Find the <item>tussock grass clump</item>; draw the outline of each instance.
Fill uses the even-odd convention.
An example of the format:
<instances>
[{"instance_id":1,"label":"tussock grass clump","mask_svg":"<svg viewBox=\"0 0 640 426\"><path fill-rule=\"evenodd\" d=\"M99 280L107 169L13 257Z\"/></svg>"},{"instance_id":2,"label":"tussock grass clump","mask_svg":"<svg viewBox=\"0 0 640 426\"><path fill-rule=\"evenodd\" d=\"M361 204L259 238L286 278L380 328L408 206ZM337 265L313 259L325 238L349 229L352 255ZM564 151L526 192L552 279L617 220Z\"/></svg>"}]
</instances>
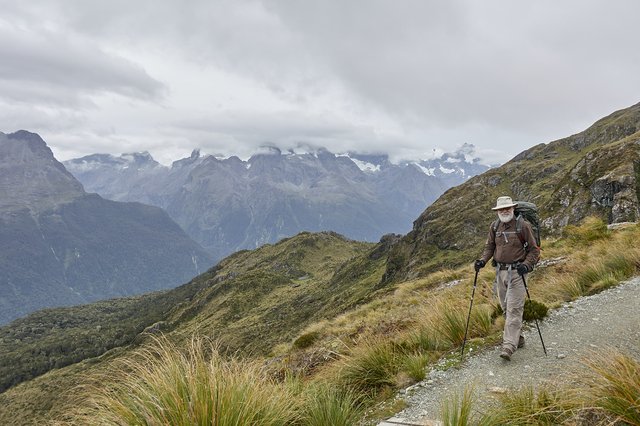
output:
<instances>
[{"instance_id":1,"label":"tussock grass clump","mask_svg":"<svg viewBox=\"0 0 640 426\"><path fill-rule=\"evenodd\" d=\"M578 273L575 279L577 287L582 290L583 295L591 295L616 285L622 280L631 276L635 271L635 265L622 253L614 253L597 262Z\"/></svg>"},{"instance_id":2,"label":"tussock grass clump","mask_svg":"<svg viewBox=\"0 0 640 426\"><path fill-rule=\"evenodd\" d=\"M482 411L478 411L476 405L478 401L473 385L468 385L462 392L454 393L443 401L440 412L442 421L445 426L465 426L469 425L482 426L493 426L497 425L506 426L575 424L568 421L575 418L578 406L569 392L562 392L544 387L536 390L533 386L525 386L519 389L510 391L499 397L498 403Z\"/></svg>"},{"instance_id":3,"label":"tussock grass clump","mask_svg":"<svg viewBox=\"0 0 640 426\"><path fill-rule=\"evenodd\" d=\"M493 306L485 303L476 305L472 309L469 327L472 336L486 336L492 331L493 325Z\"/></svg>"},{"instance_id":4,"label":"tussock grass clump","mask_svg":"<svg viewBox=\"0 0 640 426\"><path fill-rule=\"evenodd\" d=\"M630 356L610 350L589 357L585 364L589 368L590 374L587 374L583 381L586 389L586 401L591 407L596 407L607 415L627 424L640 426L640 362Z\"/></svg>"},{"instance_id":5,"label":"tussock grass clump","mask_svg":"<svg viewBox=\"0 0 640 426\"><path fill-rule=\"evenodd\" d=\"M402 370L406 372L409 377L416 382L424 380L426 377L426 368L429 363L434 361L435 357L428 353L417 352L415 353L406 355L402 363Z\"/></svg>"},{"instance_id":6,"label":"tussock grass clump","mask_svg":"<svg viewBox=\"0 0 640 426\"><path fill-rule=\"evenodd\" d=\"M362 398L352 391L345 389L340 389L329 384L322 383L309 387L305 393L305 400L302 420L301 424L309 426L324 426L328 425L337 426L350 426L356 424L361 417L363 409Z\"/></svg>"},{"instance_id":7,"label":"tussock grass clump","mask_svg":"<svg viewBox=\"0 0 640 426\"><path fill-rule=\"evenodd\" d=\"M611 233L607 227L607 225L601 218L590 216L582 220L579 226L571 225L567 225L563 230L563 236L568 240L574 244L579 244L583 245L592 243L592 242L610 237Z\"/></svg>"},{"instance_id":8,"label":"tussock grass clump","mask_svg":"<svg viewBox=\"0 0 640 426\"><path fill-rule=\"evenodd\" d=\"M135 357L124 360L104 378L104 383L92 389L87 389L88 398L72 419L71 424L104 425L139 424L162 425L168 424L175 425L215 424L220 426L245 424L277 426L294 424L300 417L298 403L294 395L285 385L274 382L258 365L243 361L223 359L214 345L201 339L193 339L185 352L165 340L157 340L154 346L139 350Z\"/></svg>"},{"instance_id":9,"label":"tussock grass clump","mask_svg":"<svg viewBox=\"0 0 640 426\"><path fill-rule=\"evenodd\" d=\"M466 386L462 392L454 392L442 401L440 409L440 413L443 425L446 426L465 426L476 423L472 421L472 417L473 407L475 400L474 390L473 386Z\"/></svg>"},{"instance_id":10,"label":"tussock grass clump","mask_svg":"<svg viewBox=\"0 0 640 426\"><path fill-rule=\"evenodd\" d=\"M447 307L440 313L437 330L454 346L462 345L464 339L466 327L466 320L467 316L463 309L450 305L447 309Z\"/></svg>"},{"instance_id":11,"label":"tussock grass clump","mask_svg":"<svg viewBox=\"0 0 640 426\"><path fill-rule=\"evenodd\" d=\"M640 268L640 248L633 244L624 244L624 242L614 242L616 243L597 245L593 246L591 255L587 254L578 259L566 274L550 278L549 283L552 289L551 293L562 300L567 301L583 296L595 294L617 285L622 281L631 277L637 273Z\"/></svg>"},{"instance_id":12,"label":"tussock grass clump","mask_svg":"<svg viewBox=\"0 0 640 426\"><path fill-rule=\"evenodd\" d=\"M423 324L423 325L418 326L408 332L402 339L405 345L409 350L426 351L440 351L446 349L448 346L448 342L445 342L441 336L433 328Z\"/></svg>"},{"instance_id":13,"label":"tussock grass clump","mask_svg":"<svg viewBox=\"0 0 640 426\"><path fill-rule=\"evenodd\" d=\"M483 424L520 426L521 425L559 425L564 423L575 416L575 405L572 401L569 393L565 393L552 389L543 387L536 389L532 386L526 386L518 390L500 396L499 404L493 409L483 415L482 420Z\"/></svg>"},{"instance_id":14,"label":"tussock grass clump","mask_svg":"<svg viewBox=\"0 0 640 426\"><path fill-rule=\"evenodd\" d=\"M555 390L544 387L536 389L532 386L526 386L518 390L501 395L499 406L483 416L483 424L506 425L559 425L575 416L574 407L566 398L568 394L563 394Z\"/></svg>"},{"instance_id":15,"label":"tussock grass clump","mask_svg":"<svg viewBox=\"0 0 640 426\"><path fill-rule=\"evenodd\" d=\"M437 342L444 342L439 345L438 349L444 349L459 346L461 346L464 340L469 312L469 305L463 305L461 301L446 300L432 306L424 321L424 327L431 331L432 339ZM469 320L469 328L467 338L482 337L490 333L493 327L493 312L494 308L489 304L484 302L482 298L478 296L474 302Z\"/></svg>"},{"instance_id":16,"label":"tussock grass clump","mask_svg":"<svg viewBox=\"0 0 640 426\"><path fill-rule=\"evenodd\" d=\"M422 327L429 331L424 332L425 336L432 336L431 338L440 343L440 348L448 348L462 344L464 338L466 326L468 307L464 307L461 303L455 301L451 298L443 300L437 300L430 306L424 308L420 316L422 320L421 328Z\"/></svg>"},{"instance_id":17,"label":"tussock grass clump","mask_svg":"<svg viewBox=\"0 0 640 426\"><path fill-rule=\"evenodd\" d=\"M345 388L354 390L363 393L375 393L386 387L392 387L396 384L395 378L401 364L402 353L398 346L387 340L379 339L367 339L354 348L350 354L343 356L339 366L337 379Z\"/></svg>"}]
</instances>

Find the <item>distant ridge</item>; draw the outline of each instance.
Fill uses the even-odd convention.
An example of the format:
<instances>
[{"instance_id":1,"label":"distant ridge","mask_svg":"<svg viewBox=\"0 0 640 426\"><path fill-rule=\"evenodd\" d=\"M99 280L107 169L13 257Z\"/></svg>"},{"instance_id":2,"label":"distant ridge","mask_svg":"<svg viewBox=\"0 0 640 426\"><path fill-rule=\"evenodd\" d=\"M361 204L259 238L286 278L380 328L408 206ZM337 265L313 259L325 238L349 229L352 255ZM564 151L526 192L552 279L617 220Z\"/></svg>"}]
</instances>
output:
<instances>
[{"instance_id":1,"label":"distant ridge","mask_svg":"<svg viewBox=\"0 0 640 426\"><path fill-rule=\"evenodd\" d=\"M8 134L0 133L0 271L0 323L4 323L44 307L63 306L169 288L183 283L209 267L212 261L210 256L194 242L160 209L136 203L123 203L106 200L95 194L86 194L80 183L56 160L44 141L36 134L24 131Z\"/></svg>"},{"instance_id":2,"label":"distant ridge","mask_svg":"<svg viewBox=\"0 0 640 426\"><path fill-rule=\"evenodd\" d=\"M304 231L334 231L359 241L378 241L383 234L408 232L413 219L448 188L463 182L471 176L489 169L473 158L474 146L466 144L454 153L446 154L437 159L393 164L386 155L364 155L356 153L335 154L323 149L304 153L284 152L274 147L267 147L244 162L237 157L222 158L203 156L195 149L190 157L174 162L170 168L160 165L147 153L124 154L118 157L102 154L96 154L64 162L65 166L82 182L86 189L110 199L124 201L136 200L163 208L193 238L219 259L240 249L252 249Z\"/></svg>"}]
</instances>

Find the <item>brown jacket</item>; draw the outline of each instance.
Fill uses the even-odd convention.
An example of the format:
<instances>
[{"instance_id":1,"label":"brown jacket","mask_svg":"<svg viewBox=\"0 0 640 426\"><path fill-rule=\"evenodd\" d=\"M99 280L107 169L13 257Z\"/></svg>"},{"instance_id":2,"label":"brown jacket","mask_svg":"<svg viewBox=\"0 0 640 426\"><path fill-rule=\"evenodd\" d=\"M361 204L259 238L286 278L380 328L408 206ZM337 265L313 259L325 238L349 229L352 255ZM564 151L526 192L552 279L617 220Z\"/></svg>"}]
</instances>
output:
<instances>
[{"instance_id":1,"label":"brown jacket","mask_svg":"<svg viewBox=\"0 0 640 426\"><path fill-rule=\"evenodd\" d=\"M540 258L540 249L537 245L535 239L531 226L527 221L523 221L522 225L521 234L529 245L526 251L516 231L516 218L507 223L499 223L496 232L494 232L492 222L481 259L486 263L493 257L497 263L512 264L518 262L522 262L528 266L530 271Z\"/></svg>"}]
</instances>

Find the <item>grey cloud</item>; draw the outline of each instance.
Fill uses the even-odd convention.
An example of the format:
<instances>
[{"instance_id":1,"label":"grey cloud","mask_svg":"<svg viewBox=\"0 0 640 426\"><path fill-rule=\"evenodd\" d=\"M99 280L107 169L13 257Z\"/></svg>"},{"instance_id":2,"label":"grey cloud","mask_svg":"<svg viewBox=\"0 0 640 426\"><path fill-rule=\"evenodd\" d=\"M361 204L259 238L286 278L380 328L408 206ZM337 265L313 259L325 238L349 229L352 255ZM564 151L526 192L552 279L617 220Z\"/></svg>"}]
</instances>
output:
<instances>
[{"instance_id":1,"label":"grey cloud","mask_svg":"<svg viewBox=\"0 0 640 426\"><path fill-rule=\"evenodd\" d=\"M640 11L640 4L631 1L597 2L597 6L576 0L561 3L547 1L528 4L498 1L477 2L471 1L438 2L410 1L389 3L384 1L316 2L312 8L307 3L279 1L271 8L293 32L308 39L305 43L332 65L334 71L362 98L376 103L397 116L439 125L453 125L472 122L537 131L541 126L552 127L560 121L576 120L588 113L603 113L614 107L623 107L636 101L625 85L631 82L637 87L640 77L636 71L640 53L635 47L635 17ZM623 84L610 77L616 74L624 75ZM623 15L610 12L621 9L625 11Z\"/></svg>"},{"instance_id":2,"label":"grey cloud","mask_svg":"<svg viewBox=\"0 0 640 426\"><path fill-rule=\"evenodd\" d=\"M31 28L28 32L22 28L3 25L0 29L0 84L13 87L13 91L2 91L3 95L15 101L35 102L37 97L46 103L55 103L59 100L60 104L78 103L82 97L104 93L113 93L137 99L153 100L161 97L165 89L163 84L149 76L144 69L128 60L106 52L94 44L81 38L41 28Z\"/></svg>"},{"instance_id":3,"label":"grey cloud","mask_svg":"<svg viewBox=\"0 0 640 426\"><path fill-rule=\"evenodd\" d=\"M270 143L284 150L307 145L312 146L325 147L336 152L345 150L345 140L351 141L350 147L361 152L381 152L389 142L389 138L377 136L372 128L365 126L354 126L353 124L335 117L321 116L292 111L269 114L234 111L218 115L177 120L163 130L172 138L182 136L211 152L219 152L227 154L250 155L259 146Z\"/></svg>"},{"instance_id":4,"label":"grey cloud","mask_svg":"<svg viewBox=\"0 0 640 426\"><path fill-rule=\"evenodd\" d=\"M390 152L398 157L469 142L501 162L531 145L576 133L605 114L638 102L640 51L636 45L636 18L640 12L640 4L634 0L587 2L581 0L524 2L460 0L445 1L425 0L326 0L322 1L256 0L130 1L88 2L81 0L1 2L5 21L0 21L0 87L0 99L58 105L70 110L79 105L84 109L99 108L87 94L114 93L131 98L158 99L165 87L152 77L154 70L134 63L136 52L151 52L167 60L159 66L171 67L174 61L228 72L259 83L285 102L291 112L256 108L224 114L203 114L211 105L195 105L190 111L173 109L170 92L165 100L171 113L156 118L133 116L122 139L79 128L73 137L81 141L83 132L118 143L147 143L119 151L145 150L164 145L175 151L187 143L186 151L198 145L221 151L247 151L269 140L283 146L301 141L323 143L332 150L347 149ZM396 124L391 132L375 128L378 115ZM315 108L324 93L330 93L326 114ZM6 31L13 26L32 30L23 37ZM127 59L115 55L118 50L127 51ZM90 123L95 128L112 123Z\"/></svg>"}]
</instances>

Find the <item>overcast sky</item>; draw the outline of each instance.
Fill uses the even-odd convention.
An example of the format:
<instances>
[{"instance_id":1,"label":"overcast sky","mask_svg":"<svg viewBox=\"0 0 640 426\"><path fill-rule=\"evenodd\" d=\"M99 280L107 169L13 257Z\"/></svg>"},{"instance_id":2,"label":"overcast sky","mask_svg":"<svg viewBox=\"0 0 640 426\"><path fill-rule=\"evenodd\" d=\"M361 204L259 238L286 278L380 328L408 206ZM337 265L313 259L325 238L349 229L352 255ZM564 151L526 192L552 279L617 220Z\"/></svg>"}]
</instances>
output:
<instances>
[{"instance_id":1,"label":"overcast sky","mask_svg":"<svg viewBox=\"0 0 640 426\"><path fill-rule=\"evenodd\" d=\"M429 158L435 152L452 151L464 143L473 143L484 162L504 162L526 148L577 133L608 113L640 102L640 53L638 29L639 0L569 0L557 1L481 0L290 0L276 1L210 0L0 1L0 131L7 133L22 129L40 133L60 161L93 153L149 152L166 165L200 147L204 153L247 156L265 144L283 148L325 147L334 152L388 153L394 158Z\"/></svg>"}]
</instances>

